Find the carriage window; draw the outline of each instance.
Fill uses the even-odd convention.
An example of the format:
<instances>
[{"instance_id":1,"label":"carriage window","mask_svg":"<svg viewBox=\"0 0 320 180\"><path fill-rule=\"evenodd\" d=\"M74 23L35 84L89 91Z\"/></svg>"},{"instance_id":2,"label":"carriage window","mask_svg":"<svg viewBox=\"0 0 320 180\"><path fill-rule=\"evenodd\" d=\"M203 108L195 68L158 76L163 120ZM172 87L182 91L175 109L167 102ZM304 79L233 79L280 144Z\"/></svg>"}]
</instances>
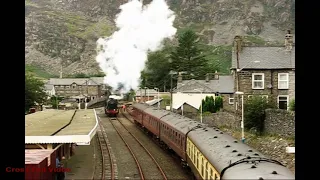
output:
<instances>
[{"instance_id":1,"label":"carriage window","mask_svg":"<svg viewBox=\"0 0 320 180\"><path fill-rule=\"evenodd\" d=\"M207 179L208 179L209 175L208 172L209 174L208 166L208 162L206 162L206 165L204 178Z\"/></svg>"},{"instance_id":2,"label":"carriage window","mask_svg":"<svg viewBox=\"0 0 320 180\"><path fill-rule=\"evenodd\" d=\"M212 168L210 168L210 180L214 180L214 174Z\"/></svg>"},{"instance_id":3,"label":"carriage window","mask_svg":"<svg viewBox=\"0 0 320 180\"><path fill-rule=\"evenodd\" d=\"M202 176L204 176L205 172L205 167L204 158L202 156Z\"/></svg>"},{"instance_id":4,"label":"carriage window","mask_svg":"<svg viewBox=\"0 0 320 180\"><path fill-rule=\"evenodd\" d=\"M197 150L196 155L197 153L196 158L196 168L199 169L199 155Z\"/></svg>"}]
</instances>

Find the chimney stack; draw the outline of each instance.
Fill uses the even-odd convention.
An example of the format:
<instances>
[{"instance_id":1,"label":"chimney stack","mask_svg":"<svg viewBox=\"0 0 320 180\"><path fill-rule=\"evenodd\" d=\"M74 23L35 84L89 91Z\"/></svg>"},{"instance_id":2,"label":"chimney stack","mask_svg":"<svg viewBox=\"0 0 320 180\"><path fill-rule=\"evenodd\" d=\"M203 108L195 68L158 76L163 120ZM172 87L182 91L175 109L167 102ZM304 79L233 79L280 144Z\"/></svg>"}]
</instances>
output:
<instances>
[{"instance_id":1,"label":"chimney stack","mask_svg":"<svg viewBox=\"0 0 320 180\"><path fill-rule=\"evenodd\" d=\"M216 70L214 74L214 79L217 80L219 79L219 74Z\"/></svg>"},{"instance_id":2,"label":"chimney stack","mask_svg":"<svg viewBox=\"0 0 320 180\"><path fill-rule=\"evenodd\" d=\"M209 82L210 80L209 73L206 74L205 82Z\"/></svg>"},{"instance_id":3,"label":"chimney stack","mask_svg":"<svg viewBox=\"0 0 320 180\"><path fill-rule=\"evenodd\" d=\"M292 35L290 30L288 30L286 35L285 36L285 46L286 50L290 50L289 51L292 49L293 43L293 35Z\"/></svg>"},{"instance_id":4,"label":"chimney stack","mask_svg":"<svg viewBox=\"0 0 320 180\"><path fill-rule=\"evenodd\" d=\"M234 41L234 47L236 52L241 52L242 46L242 40L241 36L235 36Z\"/></svg>"},{"instance_id":5,"label":"chimney stack","mask_svg":"<svg viewBox=\"0 0 320 180\"><path fill-rule=\"evenodd\" d=\"M182 80L182 75L179 71L178 75L177 84L177 89L178 89L182 86L182 82L183 78Z\"/></svg>"}]
</instances>

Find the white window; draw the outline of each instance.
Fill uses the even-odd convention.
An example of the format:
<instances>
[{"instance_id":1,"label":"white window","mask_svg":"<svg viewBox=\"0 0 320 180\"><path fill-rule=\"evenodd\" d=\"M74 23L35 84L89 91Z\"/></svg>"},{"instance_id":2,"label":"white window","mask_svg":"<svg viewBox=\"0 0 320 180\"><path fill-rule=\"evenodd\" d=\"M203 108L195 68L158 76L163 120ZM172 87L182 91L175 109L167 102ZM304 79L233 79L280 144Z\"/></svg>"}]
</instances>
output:
<instances>
[{"instance_id":1,"label":"white window","mask_svg":"<svg viewBox=\"0 0 320 180\"><path fill-rule=\"evenodd\" d=\"M234 99L233 94L230 94L229 100L229 104L234 104Z\"/></svg>"},{"instance_id":2,"label":"white window","mask_svg":"<svg viewBox=\"0 0 320 180\"><path fill-rule=\"evenodd\" d=\"M288 108L288 104L289 96L287 95L279 95L278 98L278 107L279 109L283 109L287 110Z\"/></svg>"},{"instance_id":3,"label":"white window","mask_svg":"<svg viewBox=\"0 0 320 180\"><path fill-rule=\"evenodd\" d=\"M252 89L264 89L264 73L252 73Z\"/></svg>"},{"instance_id":4,"label":"white window","mask_svg":"<svg viewBox=\"0 0 320 180\"><path fill-rule=\"evenodd\" d=\"M289 73L279 73L278 76L278 89L288 89L289 87Z\"/></svg>"}]
</instances>

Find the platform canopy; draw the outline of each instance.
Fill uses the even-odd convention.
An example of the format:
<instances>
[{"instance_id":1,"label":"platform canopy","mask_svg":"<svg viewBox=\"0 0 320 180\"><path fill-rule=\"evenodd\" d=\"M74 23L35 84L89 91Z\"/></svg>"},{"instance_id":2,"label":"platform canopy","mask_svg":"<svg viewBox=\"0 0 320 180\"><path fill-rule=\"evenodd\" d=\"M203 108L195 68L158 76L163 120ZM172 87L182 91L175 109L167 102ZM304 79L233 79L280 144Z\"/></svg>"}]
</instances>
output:
<instances>
[{"instance_id":1,"label":"platform canopy","mask_svg":"<svg viewBox=\"0 0 320 180\"><path fill-rule=\"evenodd\" d=\"M38 144L61 143L69 143L86 144L90 144L91 139L95 135L98 124L98 121L96 113L94 109L88 109L84 110L50 110L40 111L35 113L29 114L25 116L25 144Z\"/></svg>"}]
</instances>

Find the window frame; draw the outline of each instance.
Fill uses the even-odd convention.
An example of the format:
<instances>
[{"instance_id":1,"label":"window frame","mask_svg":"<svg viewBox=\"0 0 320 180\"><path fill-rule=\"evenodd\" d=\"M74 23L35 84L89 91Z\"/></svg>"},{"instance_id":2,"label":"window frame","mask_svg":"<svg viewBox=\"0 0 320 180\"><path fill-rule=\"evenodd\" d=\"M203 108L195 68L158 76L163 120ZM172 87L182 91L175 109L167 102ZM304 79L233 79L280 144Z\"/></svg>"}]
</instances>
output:
<instances>
[{"instance_id":1,"label":"window frame","mask_svg":"<svg viewBox=\"0 0 320 180\"><path fill-rule=\"evenodd\" d=\"M264 76L265 78L264 74L265 73L252 73L252 89L264 89ZM254 83L257 82L262 82L262 87L261 88L259 87L254 87ZM262 80L254 80L254 77L257 75L261 75L262 76Z\"/></svg>"},{"instance_id":2,"label":"window frame","mask_svg":"<svg viewBox=\"0 0 320 180\"><path fill-rule=\"evenodd\" d=\"M289 73L278 73L278 89L289 89ZM280 87L280 82L285 82L286 81L286 87ZM286 80L281 80L280 79L281 74L282 75L286 75Z\"/></svg>"},{"instance_id":3,"label":"window frame","mask_svg":"<svg viewBox=\"0 0 320 180\"><path fill-rule=\"evenodd\" d=\"M289 95L278 95L277 100L278 109L281 109L279 107L280 97L286 97L287 99L287 108L284 110L288 110L289 108Z\"/></svg>"},{"instance_id":4,"label":"window frame","mask_svg":"<svg viewBox=\"0 0 320 180\"><path fill-rule=\"evenodd\" d=\"M232 97L233 98L229 97L229 104L232 105L234 104L234 98ZM233 102L230 101L231 99L232 101Z\"/></svg>"}]
</instances>

